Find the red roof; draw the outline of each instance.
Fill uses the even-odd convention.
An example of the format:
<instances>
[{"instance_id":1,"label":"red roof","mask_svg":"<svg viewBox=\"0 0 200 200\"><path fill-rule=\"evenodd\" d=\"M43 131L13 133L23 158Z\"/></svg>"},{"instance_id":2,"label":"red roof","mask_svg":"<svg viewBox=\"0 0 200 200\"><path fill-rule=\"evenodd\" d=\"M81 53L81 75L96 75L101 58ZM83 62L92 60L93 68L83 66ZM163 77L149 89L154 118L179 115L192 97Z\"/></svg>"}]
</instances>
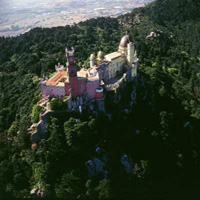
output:
<instances>
[{"instance_id":1,"label":"red roof","mask_svg":"<svg viewBox=\"0 0 200 200\"><path fill-rule=\"evenodd\" d=\"M53 76L53 77L48 80L46 84L51 85L56 85L58 80L64 76L68 75L67 74L67 72L65 71L63 72L59 72Z\"/></svg>"}]
</instances>

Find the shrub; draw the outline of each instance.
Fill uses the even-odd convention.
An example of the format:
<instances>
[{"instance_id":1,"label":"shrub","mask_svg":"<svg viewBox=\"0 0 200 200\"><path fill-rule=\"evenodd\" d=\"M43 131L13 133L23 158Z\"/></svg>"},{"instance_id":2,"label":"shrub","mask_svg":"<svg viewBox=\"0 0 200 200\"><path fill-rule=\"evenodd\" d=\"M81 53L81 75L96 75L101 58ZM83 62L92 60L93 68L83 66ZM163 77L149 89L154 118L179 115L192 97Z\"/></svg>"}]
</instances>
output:
<instances>
[{"instance_id":1,"label":"shrub","mask_svg":"<svg viewBox=\"0 0 200 200\"><path fill-rule=\"evenodd\" d=\"M36 105L33 106L32 111L31 119L33 123L35 123L39 122L40 117L39 117L41 112L43 111L43 107L40 106L36 104Z\"/></svg>"},{"instance_id":2,"label":"shrub","mask_svg":"<svg viewBox=\"0 0 200 200\"><path fill-rule=\"evenodd\" d=\"M60 99L55 98L51 100L50 105L51 109L54 110L65 110L66 108L66 104Z\"/></svg>"}]
</instances>

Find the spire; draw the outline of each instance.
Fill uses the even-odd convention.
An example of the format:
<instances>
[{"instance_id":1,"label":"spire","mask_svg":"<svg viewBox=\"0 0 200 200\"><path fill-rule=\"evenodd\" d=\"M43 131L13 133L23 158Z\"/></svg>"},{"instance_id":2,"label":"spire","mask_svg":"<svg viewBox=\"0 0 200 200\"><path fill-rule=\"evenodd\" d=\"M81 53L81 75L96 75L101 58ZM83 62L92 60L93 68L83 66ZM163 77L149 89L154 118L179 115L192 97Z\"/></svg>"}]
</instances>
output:
<instances>
[{"instance_id":1,"label":"spire","mask_svg":"<svg viewBox=\"0 0 200 200\"><path fill-rule=\"evenodd\" d=\"M76 77L77 75L77 68L75 60L74 52L75 52L74 48L72 47L73 48L69 51L66 47L65 51L67 60L67 65L68 75L71 77Z\"/></svg>"},{"instance_id":2,"label":"spire","mask_svg":"<svg viewBox=\"0 0 200 200\"><path fill-rule=\"evenodd\" d=\"M74 53L75 51L73 47L72 48L70 52L67 48L65 50L66 56L68 63L68 65L73 64L75 64L75 58Z\"/></svg>"},{"instance_id":3,"label":"spire","mask_svg":"<svg viewBox=\"0 0 200 200\"><path fill-rule=\"evenodd\" d=\"M95 66L96 64L96 59L94 54L91 54L90 57L90 66L91 68Z\"/></svg>"}]
</instances>

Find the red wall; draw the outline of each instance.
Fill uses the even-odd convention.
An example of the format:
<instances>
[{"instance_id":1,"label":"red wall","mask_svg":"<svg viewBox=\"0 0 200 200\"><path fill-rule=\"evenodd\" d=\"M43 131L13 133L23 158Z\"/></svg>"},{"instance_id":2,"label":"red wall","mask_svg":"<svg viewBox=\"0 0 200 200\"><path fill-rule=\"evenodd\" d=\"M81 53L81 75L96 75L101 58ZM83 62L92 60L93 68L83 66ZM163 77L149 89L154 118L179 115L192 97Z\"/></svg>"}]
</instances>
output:
<instances>
[{"instance_id":1,"label":"red wall","mask_svg":"<svg viewBox=\"0 0 200 200\"><path fill-rule=\"evenodd\" d=\"M96 97L96 88L100 87L99 86L99 81L98 80L96 81L87 81L87 92L88 96L92 99Z\"/></svg>"},{"instance_id":2,"label":"red wall","mask_svg":"<svg viewBox=\"0 0 200 200\"><path fill-rule=\"evenodd\" d=\"M100 99L103 98L103 92L96 92L96 98Z\"/></svg>"},{"instance_id":3,"label":"red wall","mask_svg":"<svg viewBox=\"0 0 200 200\"><path fill-rule=\"evenodd\" d=\"M72 98L74 98L78 96L79 94L79 83L77 79L77 77L70 77L69 80L70 80L70 84L72 91Z\"/></svg>"},{"instance_id":4,"label":"red wall","mask_svg":"<svg viewBox=\"0 0 200 200\"><path fill-rule=\"evenodd\" d=\"M86 92L86 79L80 79L78 80L79 84L79 95L84 94L82 93Z\"/></svg>"},{"instance_id":5,"label":"red wall","mask_svg":"<svg viewBox=\"0 0 200 200\"><path fill-rule=\"evenodd\" d=\"M70 95L70 84L69 83L65 83L65 93L67 96Z\"/></svg>"}]
</instances>

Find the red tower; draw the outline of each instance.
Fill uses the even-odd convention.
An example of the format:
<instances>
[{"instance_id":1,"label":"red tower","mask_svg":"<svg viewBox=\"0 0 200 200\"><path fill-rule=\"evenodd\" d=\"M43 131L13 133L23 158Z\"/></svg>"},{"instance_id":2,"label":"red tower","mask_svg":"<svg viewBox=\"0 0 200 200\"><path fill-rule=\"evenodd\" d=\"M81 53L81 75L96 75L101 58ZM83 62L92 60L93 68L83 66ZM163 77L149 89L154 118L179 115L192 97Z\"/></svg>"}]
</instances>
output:
<instances>
[{"instance_id":1,"label":"red tower","mask_svg":"<svg viewBox=\"0 0 200 200\"><path fill-rule=\"evenodd\" d=\"M65 49L67 61L67 68L69 77L77 77L77 68L75 60L74 51L74 49L73 49L70 51L69 52L67 48Z\"/></svg>"},{"instance_id":2,"label":"red tower","mask_svg":"<svg viewBox=\"0 0 200 200\"><path fill-rule=\"evenodd\" d=\"M67 70L69 78L70 88L71 86L72 98L73 98L79 95L79 88L77 76L77 68L75 60L74 51L73 47L71 51L68 51L68 49L65 49L67 61Z\"/></svg>"}]
</instances>

